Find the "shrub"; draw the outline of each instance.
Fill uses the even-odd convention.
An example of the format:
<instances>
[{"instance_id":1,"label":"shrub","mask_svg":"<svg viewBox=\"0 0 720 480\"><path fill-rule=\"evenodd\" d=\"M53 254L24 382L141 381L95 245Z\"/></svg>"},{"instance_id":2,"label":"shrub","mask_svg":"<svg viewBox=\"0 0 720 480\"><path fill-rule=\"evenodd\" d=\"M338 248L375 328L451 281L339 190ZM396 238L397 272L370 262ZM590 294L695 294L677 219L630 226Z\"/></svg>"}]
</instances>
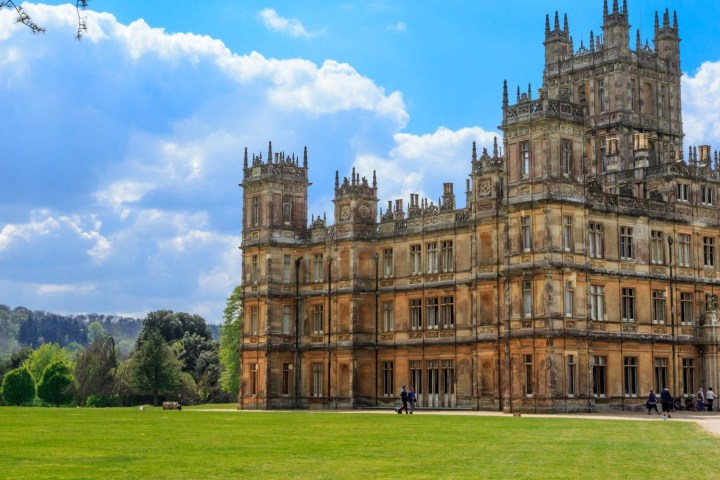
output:
<instances>
[{"instance_id":1,"label":"shrub","mask_svg":"<svg viewBox=\"0 0 720 480\"><path fill-rule=\"evenodd\" d=\"M92 395L88 396L85 402L86 407L94 407L98 408L113 407L118 407L122 406L122 403L119 394L108 396L100 396Z\"/></svg>"},{"instance_id":2,"label":"shrub","mask_svg":"<svg viewBox=\"0 0 720 480\"><path fill-rule=\"evenodd\" d=\"M28 369L23 367L11 371L4 377L2 385L2 395L5 402L11 405L21 405L31 403L35 397L36 391L34 380Z\"/></svg>"},{"instance_id":3,"label":"shrub","mask_svg":"<svg viewBox=\"0 0 720 480\"><path fill-rule=\"evenodd\" d=\"M37 392L39 398L46 402L57 406L68 404L72 399L72 394L71 390L74 380L69 368L63 361L55 361L47 366L38 385Z\"/></svg>"}]
</instances>

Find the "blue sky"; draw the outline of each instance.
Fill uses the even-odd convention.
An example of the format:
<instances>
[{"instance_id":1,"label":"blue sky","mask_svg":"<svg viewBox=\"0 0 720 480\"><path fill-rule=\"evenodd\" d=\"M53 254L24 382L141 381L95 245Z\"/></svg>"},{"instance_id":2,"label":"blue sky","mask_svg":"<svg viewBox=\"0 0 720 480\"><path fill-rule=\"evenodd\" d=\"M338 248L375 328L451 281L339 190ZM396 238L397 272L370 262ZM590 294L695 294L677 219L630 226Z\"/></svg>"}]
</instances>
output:
<instances>
[{"instance_id":1,"label":"blue sky","mask_svg":"<svg viewBox=\"0 0 720 480\"><path fill-rule=\"evenodd\" d=\"M354 167L367 176L377 169L381 203L416 192L436 200L443 182L452 181L461 192L468 174L471 143L490 147L499 123L503 79L507 79L512 92L531 83L534 91L541 85L545 13L567 13L576 48L588 39L590 30L600 34L602 0L540 2L536 0L419 2L230 2L92 0L87 15L88 31L82 42L74 40L77 18L73 6L59 2L23 6L48 31L38 36L13 23L13 11L0 9L0 99L4 123L0 153L0 303L68 313L100 312L139 315L161 308L198 313L213 323L220 321L225 298L240 279L241 172L243 148L265 153L270 139L276 151L300 154L307 145L311 170L310 213L331 215L331 188L336 168L344 176ZM720 31L711 22L720 16L720 6L714 2L628 0L631 22L651 43L654 10L677 10L682 40L683 106L686 143L719 146L720 130Z\"/></svg>"}]
</instances>

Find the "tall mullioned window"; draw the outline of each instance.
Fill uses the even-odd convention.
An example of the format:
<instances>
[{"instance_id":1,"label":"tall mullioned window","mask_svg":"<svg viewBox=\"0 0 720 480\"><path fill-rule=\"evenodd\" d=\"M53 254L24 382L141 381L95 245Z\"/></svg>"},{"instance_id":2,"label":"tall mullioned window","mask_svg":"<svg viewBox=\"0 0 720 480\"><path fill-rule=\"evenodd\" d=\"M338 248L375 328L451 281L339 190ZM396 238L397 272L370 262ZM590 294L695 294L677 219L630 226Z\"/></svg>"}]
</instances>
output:
<instances>
[{"instance_id":1,"label":"tall mullioned window","mask_svg":"<svg viewBox=\"0 0 720 480\"><path fill-rule=\"evenodd\" d=\"M523 357L523 381L524 393L526 396L530 396L534 393L533 385L534 387L533 370L533 356L529 354L525 354Z\"/></svg>"},{"instance_id":2,"label":"tall mullioned window","mask_svg":"<svg viewBox=\"0 0 720 480\"><path fill-rule=\"evenodd\" d=\"M591 319L595 321L603 321L605 314L605 287L601 285L590 285L590 305Z\"/></svg>"},{"instance_id":3,"label":"tall mullioned window","mask_svg":"<svg viewBox=\"0 0 720 480\"><path fill-rule=\"evenodd\" d=\"M651 263L656 264L664 264L664 243L663 241L664 237L662 231L657 231L653 230L651 233Z\"/></svg>"},{"instance_id":4,"label":"tall mullioned window","mask_svg":"<svg viewBox=\"0 0 720 480\"><path fill-rule=\"evenodd\" d=\"M422 330L422 299L410 299L410 322L412 330Z\"/></svg>"},{"instance_id":5,"label":"tall mullioned window","mask_svg":"<svg viewBox=\"0 0 720 480\"><path fill-rule=\"evenodd\" d=\"M312 363L312 387L311 391L313 397L321 397L323 394L323 364L319 362L315 363Z\"/></svg>"},{"instance_id":6,"label":"tall mullioned window","mask_svg":"<svg viewBox=\"0 0 720 480\"><path fill-rule=\"evenodd\" d=\"M563 140L561 146L561 153L562 173L565 175L570 175L572 172L572 142L568 140Z\"/></svg>"},{"instance_id":7,"label":"tall mullioned window","mask_svg":"<svg viewBox=\"0 0 720 480\"><path fill-rule=\"evenodd\" d=\"M394 273L393 253L393 249L383 249L383 275L385 278L389 278L393 277Z\"/></svg>"},{"instance_id":8,"label":"tall mullioned window","mask_svg":"<svg viewBox=\"0 0 720 480\"><path fill-rule=\"evenodd\" d=\"M323 272L323 254L315 254L313 262L313 282L322 282L324 277Z\"/></svg>"},{"instance_id":9,"label":"tall mullioned window","mask_svg":"<svg viewBox=\"0 0 720 480\"><path fill-rule=\"evenodd\" d=\"M440 312L440 322L443 329L450 329L455 327L455 319L454 298L451 296L441 297Z\"/></svg>"},{"instance_id":10,"label":"tall mullioned window","mask_svg":"<svg viewBox=\"0 0 720 480\"><path fill-rule=\"evenodd\" d=\"M532 283L530 280L522 281L522 293L523 297L522 308L522 313L524 318L528 318L532 317Z\"/></svg>"},{"instance_id":11,"label":"tall mullioned window","mask_svg":"<svg viewBox=\"0 0 720 480\"><path fill-rule=\"evenodd\" d=\"M589 223L588 227L589 243L589 256L595 258L603 258L604 252L603 228L602 224L596 223Z\"/></svg>"},{"instance_id":12,"label":"tall mullioned window","mask_svg":"<svg viewBox=\"0 0 720 480\"><path fill-rule=\"evenodd\" d=\"M703 237L704 268L714 268L715 264L715 241L714 237Z\"/></svg>"},{"instance_id":13,"label":"tall mullioned window","mask_svg":"<svg viewBox=\"0 0 720 480\"><path fill-rule=\"evenodd\" d=\"M410 245L410 263L411 275L421 275L422 273L421 251L422 249L421 245L417 244L418 245Z\"/></svg>"},{"instance_id":14,"label":"tall mullioned window","mask_svg":"<svg viewBox=\"0 0 720 480\"><path fill-rule=\"evenodd\" d=\"M630 260L634 258L633 231L633 227L620 227L619 233L620 247L620 258L624 260Z\"/></svg>"},{"instance_id":15,"label":"tall mullioned window","mask_svg":"<svg viewBox=\"0 0 720 480\"><path fill-rule=\"evenodd\" d=\"M441 242L441 272L454 272L454 257L453 240L446 240Z\"/></svg>"},{"instance_id":16,"label":"tall mullioned window","mask_svg":"<svg viewBox=\"0 0 720 480\"><path fill-rule=\"evenodd\" d=\"M323 333L324 329L324 319L323 304L314 304L313 307L313 333L318 334Z\"/></svg>"},{"instance_id":17,"label":"tall mullioned window","mask_svg":"<svg viewBox=\"0 0 720 480\"><path fill-rule=\"evenodd\" d=\"M426 298L426 328L429 330L433 329L437 329L439 324L439 299L436 297L432 298Z\"/></svg>"},{"instance_id":18,"label":"tall mullioned window","mask_svg":"<svg viewBox=\"0 0 720 480\"><path fill-rule=\"evenodd\" d=\"M593 395L597 398L605 398L607 387L607 357L603 356L593 356L593 364L592 368L593 376Z\"/></svg>"},{"instance_id":19,"label":"tall mullioned window","mask_svg":"<svg viewBox=\"0 0 720 480\"><path fill-rule=\"evenodd\" d=\"M693 294L686 292L680 292L680 311L681 323L684 325L693 325Z\"/></svg>"},{"instance_id":20,"label":"tall mullioned window","mask_svg":"<svg viewBox=\"0 0 720 480\"><path fill-rule=\"evenodd\" d=\"M520 173L522 178L528 178L530 171L530 156L529 141L524 141L520 143L520 159L521 169Z\"/></svg>"},{"instance_id":21,"label":"tall mullioned window","mask_svg":"<svg viewBox=\"0 0 720 480\"><path fill-rule=\"evenodd\" d=\"M532 247L531 221L529 216L522 216L520 220L521 246L522 250L526 252L530 251Z\"/></svg>"},{"instance_id":22,"label":"tall mullioned window","mask_svg":"<svg viewBox=\"0 0 720 480\"><path fill-rule=\"evenodd\" d=\"M652 319L653 323L658 324L666 324L665 307L666 303L665 294L665 290L652 290Z\"/></svg>"},{"instance_id":23,"label":"tall mullioned window","mask_svg":"<svg viewBox=\"0 0 720 480\"><path fill-rule=\"evenodd\" d=\"M621 299L622 321L625 322L635 322L635 288L621 288Z\"/></svg>"},{"instance_id":24,"label":"tall mullioned window","mask_svg":"<svg viewBox=\"0 0 720 480\"><path fill-rule=\"evenodd\" d=\"M624 357L624 395L627 397L637 397L638 391L638 362L637 357Z\"/></svg>"},{"instance_id":25,"label":"tall mullioned window","mask_svg":"<svg viewBox=\"0 0 720 480\"><path fill-rule=\"evenodd\" d=\"M567 355L567 367L566 371L567 375L567 379L566 392L568 397L574 397L576 391L577 375L576 355Z\"/></svg>"},{"instance_id":26,"label":"tall mullioned window","mask_svg":"<svg viewBox=\"0 0 720 480\"><path fill-rule=\"evenodd\" d=\"M383 321L382 326L384 332L390 332L394 331L394 315L393 306L394 306L392 301L387 301L382 303L382 317Z\"/></svg>"},{"instance_id":27,"label":"tall mullioned window","mask_svg":"<svg viewBox=\"0 0 720 480\"><path fill-rule=\"evenodd\" d=\"M684 267L691 267L691 234L678 234L677 261L679 266Z\"/></svg>"},{"instance_id":28,"label":"tall mullioned window","mask_svg":"<svg viewBox=\"0 0 720 480\"><path fill-rule=\"evenodd\" d=\"M426 273L437 273L438 269L437 244L437 242L431 242L426 244Z\"/></svg>"}]
</instances>

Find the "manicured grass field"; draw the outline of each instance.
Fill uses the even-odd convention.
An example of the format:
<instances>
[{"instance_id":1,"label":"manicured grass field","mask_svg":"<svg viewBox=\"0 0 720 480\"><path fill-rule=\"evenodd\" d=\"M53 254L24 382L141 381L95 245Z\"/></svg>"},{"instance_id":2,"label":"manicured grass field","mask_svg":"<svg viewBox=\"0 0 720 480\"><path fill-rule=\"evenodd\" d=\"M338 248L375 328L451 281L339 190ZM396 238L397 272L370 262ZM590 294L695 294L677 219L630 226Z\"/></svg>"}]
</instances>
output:
<instances>
[{"instance_id":1,"label":"manicured grass field","mask_svg":"<svg viewBox=\"0 0 720 480\"><path fill-rule=\"evenodd\" d=\"M195 410L165 411L155 408L110 409L30 408L1 407L0 412L0 478L139 479L331 478L478 478L491 479L544 478L659 478L712 478L720 472L720 441L693 423L657 420L653 422L521 417L451 416L423 413L415 415L315 412L232 412Z\"/></svg>"}]
</instances>

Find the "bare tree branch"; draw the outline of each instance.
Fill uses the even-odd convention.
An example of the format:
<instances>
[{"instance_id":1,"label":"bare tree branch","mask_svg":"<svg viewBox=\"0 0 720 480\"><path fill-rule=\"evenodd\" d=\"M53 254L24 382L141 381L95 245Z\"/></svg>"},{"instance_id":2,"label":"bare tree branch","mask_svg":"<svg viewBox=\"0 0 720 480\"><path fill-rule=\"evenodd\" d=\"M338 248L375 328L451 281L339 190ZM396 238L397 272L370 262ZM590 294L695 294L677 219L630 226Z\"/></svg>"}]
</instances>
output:
<instances>
[{"instance_id":1,"label":"bare tree branch","mask_svg":"<svg viewBox=\"0 0 720 480\"><path fill-rule=\"evenodd\" d=\"M0 8L6 7L14 9L17 13L18 16L16 22L25 25L34 33L40 33L45 32L44 28L36 24L20 5L16 4L14 0L0 0ZM79 41L87 31L87 17L83 14L88 5L88 0L76 0L76 9L78 17L78 27L76 37Z\"/></svg>"},{"instance_id":2,"label":"bare tree branch","mask_svg":"<svg viewBox=\"0 0 720 480\"><path fill-rule=\"evenodd\" d=\"M16 22L22 24L26 26L34 33L41 33L45 31L45 29L36 24L25 11L22 7L18 5L12 0L0 0L0 8L4 7L13 8L17 13L18 17L16 18Z\"/></svg>"}]
</instances>

